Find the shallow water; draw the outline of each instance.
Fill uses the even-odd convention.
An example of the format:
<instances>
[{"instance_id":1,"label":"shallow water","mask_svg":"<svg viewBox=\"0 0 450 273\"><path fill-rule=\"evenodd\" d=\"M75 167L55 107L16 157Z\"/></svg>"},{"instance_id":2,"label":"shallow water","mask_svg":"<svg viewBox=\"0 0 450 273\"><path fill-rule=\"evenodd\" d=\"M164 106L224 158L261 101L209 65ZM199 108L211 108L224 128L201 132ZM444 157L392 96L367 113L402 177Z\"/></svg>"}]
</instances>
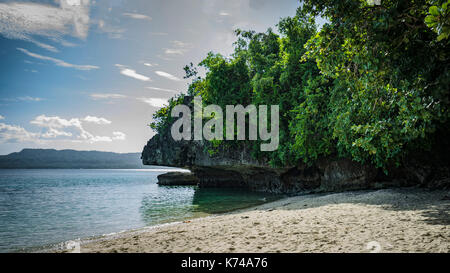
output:
<instances>
[{"instance_id":1,"label":"shallow water","mask_svg":"<svg viewBox=\"0 0 450 273\"><path fill-rule=\"evenodd\" d=\"M277 196L234 189L200 189L194 186L157 186L157 175L174 169L155 168L140 170L58 170L54 169L36 170L0 170L0 252L28 251L50 246L61 242L78 238L84 238L177 221L190 218L224 212L256 205L277 199Z\"/></svg>"}]
</instances>

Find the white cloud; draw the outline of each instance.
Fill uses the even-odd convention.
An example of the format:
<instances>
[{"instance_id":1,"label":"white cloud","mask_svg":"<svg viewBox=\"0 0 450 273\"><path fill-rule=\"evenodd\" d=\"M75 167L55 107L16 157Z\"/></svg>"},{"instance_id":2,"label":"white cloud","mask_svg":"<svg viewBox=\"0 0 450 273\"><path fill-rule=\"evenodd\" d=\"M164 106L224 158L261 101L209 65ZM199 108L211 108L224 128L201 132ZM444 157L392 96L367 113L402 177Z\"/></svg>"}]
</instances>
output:
<instances>
[{"instance_id":1,"label":"white cloud","mask_svg":"<svg viewBox=\"0 0 450 273\"><path fill-rule=\"evenodd\" d=\"M183 41L174 40L173 42L172 40L172 44L176 47L181 48L191 48L192 46L192 44L191 43L181 42Z\"/></svg>"},{"instance_id":2,"label":"white cloud","mask_svg":"<svg viewBox=\"0 0 450 273\"><path fill-rule=\"evenodd\" d=\"M180 49L165 49L164 53L167 54L172 54L183 55L184 53L184 51Z\"/></svg>"},{"instance_id":3,"label":"white cloud","mask_svg":"<svg viewBox=\"0 0 450 273\"><path fill-rule=\"evenodd\" d=\"M6 118L4 116L0 115L0 120L4 120Z\"/></svg>"},{"instance_id":4,"label":"white cloud","mask_svg":"<svg viewBox=\"0 0 450 273\"><path fill-rule=\"evenodd\" d=\"M78 6L82 4L81 2L83 1L79 0L66 0L67 4L73 6Z\"/></svg>"},{"instance_id":5,"label":"white cloud","mask_svg":"<svg viewBox=\"0 0 450 273\"><path fill-rule=\"evenodd\" d=\"M49 138L66 137L71 137L72 135L72 133L58 130L53 128L49 128L49 130L43 134L42 135L43 138Z\"/></svg>"},{"instance_id":6,"label":"white cloud","mask_svg":"<svg viewBox=\"0 0 450 273\"><path fill-rule=\"evenodd\" d=\"M104 118L101 118L93 116L87 116L82 120L84 121L97 124L111 124L112 122Z\"/></svg>"},{"instance_id":7,"label":"white cloud","mask_svg":"<svg viewBox=\"0 0 450 273\"><path fill-rule=\"evenodd\" d=\"M133 19L144 20L146 20L151 21L152 19L151 17L143 14L133 13L123 13L122 15Z\"/></svg>"},{"instance_id":8,"label":"white cloud","mask_svg":"<svg viewBox=\"0 0 450 273\"><path fill-rule=\"evenodd\" d=\"M53 5L25 2L0 3L0 34L11 39L18 39L28 41L53 52L57 52L56 47L34 40L33 36L41 36L47 38L51 38L58 43L63 35L70 35L82 39L87 38L89 27L89 0L59 0L59 7Z\"/></svg>"},{"instance_id":9,"label":"white cloud","mask_svg":"<svg viewBox=\"0 0 450 273\"><path fill-rule=\"evenodd\" d=\"M125 134L122 132L113 132L113 139L116 140L125 140L126 138L126 134Z\"/></svg>"},{"instance_id":10,"label":"white cloud","mask_svg":"<svg viewBox=\"0 0 450 273\"><path fill-rule=\"evenodd\" d=\"M90 97L94 99L120 99L127 98L127 96L121 94L107 93L92 93L94 94L90 94Z\"/></svg>"},{"instance_id":11,"label":"white cloud","mask_svg":"<svg viewBox=\"0 0 450 273\"><path fill-rule=\"evenodd\" d=\"M34 69L28 70L30 69L24 69L25 72L38 73L38 71Z\"/></svg>"},{"instance_id":12,"label":"white cloud","mask_svg":"<svg viewBox=\"0 0 450 273\"><path fill-rule=\"evenodd\" d=\"M168 55L182 55L191 49L194 46L190 43L186 43L181 41L175 40L173 41L171 41L173 48L165 48L164 51L165 49L164 53Z\"/></svg>"},{"instance_id":13,"label":"white cloud","mask_svg":"<svg viewBox=\"0 0 450 273\"><path fill-rule=\"evenodd\" d=\"M182 80L177 77L173 75L163 71L156 71L155 73L160 76L174 81L180 81Z\"/></svg>"},{"instance_id":14,"label":"white cloud","mask_svg":"<svg viewBox=\"0 0 450 273\"><path fill-rule=\"evenodd\" d=\"M22 127L3 123L0 123L0 141L8 143L23 142L36 141L37 139L38 134L33 133L29 132Z\"/></svg>"},{"instance_id":15,"label":"white cloud","mask_svg":"<svg viewBox=\"0 0 450 273\"><path fill-rule=\"evenodd\" d=\"M171 61L174 59L170 58L167 58L169 57L163 56L158 54L157 57L163 60L167 61Z\"/></svg>"},{"instance_id":16,"label":"white cloud","mask_svg":"<svg viewBox=\"0 0 450 273\"><path fill-rule=\"evenodd\" d=\"M148 77L144 75L137 73L136 71L119 64L114 65L119 68L122 75L133 78L138 80L145 81L150 81L152 80Z\"/></svg>"},{"instance_id":17,"label":"white cloud","mask_svg":"<svg viewBox=\"0 0 450 273\"><path fill-rule=\"evenodd\" d=\"M26 40L28 40L28 41L33 43L38 46L52 52L59 52L59 50L55 47L54 46L43 43L30 38Z\"/></svg>"},{"instance_id":18,"label":"white cloud","mask_svg":"<svg viewBox=\"0 0 450 273\"><path fill-rule=\"evenodd\" d=\"M93 143L94 142L112 142L112 138L107 136L94 136L89 139L89 142Z\"/></svg>"},{"instance_id":19,"label":"white cloud","mask_svg":"<svg viewBox=\"0 0 450 273\"><path fill-rule=\"evenodd\" d=\"M87 116L82 119L78 118L66 119L55 116L40 115L30 122L32 124L44 129L44 131L39 133L33 133L34 138L41 140L42 139L53 139L57 138L77 142L84 142L88 143L101 142L110 142L122 136L114 133L112 137L108 136L96 136L84 129L83 122L86 122L101 125L111 124L112 122L106 119L92 116Z\"/></svg>"},{"instance_id":20,"label":"white cloud","mask_svg":"<svg viewBox=\"0 0 450 273\"><path fill-rule=\"evenodd\" d=\"M119 27L113 26L109 24L102 20L98 20L96 23L100 32L107 33L109 38L114 39L122 39L123 37L123 35L126 31L126 29Z\"/></svg>"},{"instance_id":21,"label":"white cloud","mask_svg":"<svg viewBox=\"0 0 450 273\"><path fill-rule=\"evenodd\" d=\"M67 41L61 38L53 38L55 37L49 39L55 42L59 43L64 46L67 47L76 47L77 45L77 44L70 42Z\"/></svg>"},{"instance_id":22,"label":"white cloud","mask_svg":"<svg viewBox=\"0 0 450 273\"><path fill-rule=\"evenodd\" d=\"M134 78L138 80L144 81L148 81L152 80L148 77L141 74L136 73L136 71L131 69L123 69L122 71L121 69L121 74L122 74L129 77Z\"/></svg>"},{"instance_id":23,"label":"white cloud","mask_svg":"<svg viewBox=\"0 0 450 273\"><path fill-rule=\"evenodd\" d=\"M32 101L37 102L45 100L45 99L37 97L23 96L25 97L18 97L17 100L24 101ZM33 70L30 72L34 72Z\"/></svg>"},{"instance_id":24,"label":"white cloud","mask_svg":"<svg viewBox=\"0 0 450 273\"><path fill-rule=\"evenodd\" d=\"M157 63L153 63L143 62L143 65L150 67L158 66L158 64Z\"/></svg>"},{"instance_id":25,"label":"white cloud","mask_svg":"<svg viewBox=\"0 0 450 273\"><path fill-rule=\"evenodd\" d=\"M62 60L61 60L54 58L33 53L25 49L21 48L16 49L20 51L31 57L42 60L44 60L52 62L58 66L65 67L73 68L79 70L89 70L96 69L100 68L98 66L90 65L77 65L68 63Z\"/></svg>"},{"instance_id":26,"label":"white cloud","mask_svg":"<svg viewBox=\"0 0 450 273\"><path fill-rule=\"evenodd\" d=\"M4 98L0 99L1 101L12 102L19 102L23 101L30 102L37 102L44 101L45 99L37 97L23 96L22 97L10 98Z\"/></svg>"},{"instance_id":27,"label":"white cloud","mask_svg":"<svg viewBox=\"0 0 450 273\"><path fill-rule=\"evenodd\" d=\"M167 104L168 103L167 100L158 98L138 98L138 100L139 100L150 105L154 107L160 108Z\"/></svg>"},{"instance_id":28,"label":"white cloud","mask_svg":"<svg viewBox=\"0 0 450 273\"><path fill-rule=\"evenodd\" d=\"M62 128L71 127L82 128L81 121L77 118L73 118L69 120L58 117L57 116L49 117L45 115L41 115L39 116L38 116L33 120L29 123L42 127L53 128Z\"/></svg>"},{"instance_id":29,"label":"white cloud","mask_svg":"<svg viewBox=\"0 0 450 273\"><path fill-rule=\"evenodd\" d=\"M230 16L230 13L228 13L223 11L218 14L221 16Z\"/></svg>"},{"instance_id":30,"label":"white cloud","mask_svg":"<svg viewBox=\"0 0 450 273\"><path fill-rule=\"evenodd\" d=\"M148 89L159 91L174 92L178 92L175 90L162 88L154 87L145 87Z\"/></svg>"}]
</instances>

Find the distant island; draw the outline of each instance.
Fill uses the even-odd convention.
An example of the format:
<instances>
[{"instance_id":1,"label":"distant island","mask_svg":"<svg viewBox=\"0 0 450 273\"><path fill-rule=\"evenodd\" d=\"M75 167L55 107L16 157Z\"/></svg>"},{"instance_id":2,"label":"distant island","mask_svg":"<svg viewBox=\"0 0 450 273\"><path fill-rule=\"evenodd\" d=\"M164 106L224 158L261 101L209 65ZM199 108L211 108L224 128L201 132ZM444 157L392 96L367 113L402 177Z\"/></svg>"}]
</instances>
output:
<instances>
[{"instance_id":1,"label":"distant island","mask_svg":"<svg viewBox=\"0 0 450 273\"><path fill-rule=\"evenodd\" d=\"M152 168L152 166L143 166L140 153L120 153L93 151L60 150L50 149L23 149L22 151L0 156L0 169L31 169L46 168L69 169L145 169Z\"/></svg>"}]
</instances>

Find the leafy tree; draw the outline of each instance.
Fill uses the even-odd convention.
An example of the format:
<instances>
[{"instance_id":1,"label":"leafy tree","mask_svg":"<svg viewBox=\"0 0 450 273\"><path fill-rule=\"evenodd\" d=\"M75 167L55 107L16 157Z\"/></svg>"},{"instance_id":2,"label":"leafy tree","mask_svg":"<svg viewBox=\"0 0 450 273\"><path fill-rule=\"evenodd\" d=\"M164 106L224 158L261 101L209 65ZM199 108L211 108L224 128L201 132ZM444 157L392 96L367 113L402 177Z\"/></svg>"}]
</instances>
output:
<instances>
[{"instance_id":1,"label":"leafy tree","mask_svg":"<svg viewBox=\"0 0 450 273\"><path fill-rule=\"evenodd\" d=\"M169 103L165 106L156 111L153 115L153 122L149 124L150 127L159 134L163 135L169 131L170 133L170 130L169 125L173 123L174 120L171 116L171 112L173 108L177 105L182 103L184 99L184 96L185 95L181 94L169 99Z\"/></svg>"},{"instance_id":2,"label":"leafy tree","mask_svg":"<svg viewBox=\"0 0 450 273\"><path fill-rule=\"evenodd\" d=\"M350 156L357 161L364 162L370 161L379 167L385 167L393 163L399 164L408 151L418 148L415 143L424 143L419 139L424 139L448 120L448 90L449 82L448 41L436 39L436 35L425 23L429 3L425 1L382 1L381 5L371 6L365 1L339 1L324 0L320 1L305 1L304 10L314 15L322 15L330 20L307 45L307 57L316 61L319 68L323 74L336 80L331 97L332 113L329 120L340 156Z\"/></svg>"},{"instance_id":3,"label":"leafy tree","mask_svg":"<svg viewBox=\"0 0 450 273\"><path fill-rule=\"evenodd\" d=\"M440 41L444 39L448 39L450 35L450 6L449 8L450 1L434 0L428 2L432 5L429 8L427 16L425 18L425 22L427 26L431 28L434 32L438 34L437 40Z\"/></svg>"},{"instance_id":4,"label":"leafy tree","mask_svg":"<svg viewBox=\"0 0 450 273\"><path fill-rule=\"evenodd\" d=\"M197 68L192 63L185 67L186 77L193 79L188 89L188 96L201 95L205 104L217 104L224 109L226 105L278 105L280 109L280 145L278 150L273 152L259 152L259 142L253 142L253 154L256 158L267 159L275 166L294 165L301 161L312 164L321 157L332 156L344 157L365 163L369 163L386 170L393 165L400 165L405 157L434 145L439 137L446 137L449 115L449 23L448 0L383 0L379 6L362 0L305 0L295 16L281 19L277 26L279 35L269 28L264 34L237 29L234 53L227 57L210 52L199 65L207 70L204 77L198 76ZM171 121L170 110L184 98L180 96L170 101L169 105L156 112L151 127L161 133ZM245 145L241 142L213 141L210 146L217 149L224 145ZM328 21L318 31L314 19L318 15Z\"/></svg>"}]
</instances>

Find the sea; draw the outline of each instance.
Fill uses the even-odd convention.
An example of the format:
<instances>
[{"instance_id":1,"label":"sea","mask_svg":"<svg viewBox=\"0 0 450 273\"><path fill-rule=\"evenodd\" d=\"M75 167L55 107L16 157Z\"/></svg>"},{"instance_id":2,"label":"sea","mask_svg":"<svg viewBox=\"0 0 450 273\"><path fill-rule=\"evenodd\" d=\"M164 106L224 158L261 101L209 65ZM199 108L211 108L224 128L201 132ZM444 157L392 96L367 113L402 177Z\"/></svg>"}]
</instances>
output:
<instances>
[{"instance_id":1,"label":"sea","mask_svg":"<svg viewBox=\"0 0 450 273\"><path fill-rule=\"evenodd\" d=\"M0 169L0 252L42 252L51 251L63 246L65 242L115 234L125 231L155 226L200 217L215 215L253 206L278 199L280 196L237 189L199 188L195 186L157 186L157 175L172 171L184 171L171 168L155 167L147 169Z\"/></svg>"}]
</instances>

